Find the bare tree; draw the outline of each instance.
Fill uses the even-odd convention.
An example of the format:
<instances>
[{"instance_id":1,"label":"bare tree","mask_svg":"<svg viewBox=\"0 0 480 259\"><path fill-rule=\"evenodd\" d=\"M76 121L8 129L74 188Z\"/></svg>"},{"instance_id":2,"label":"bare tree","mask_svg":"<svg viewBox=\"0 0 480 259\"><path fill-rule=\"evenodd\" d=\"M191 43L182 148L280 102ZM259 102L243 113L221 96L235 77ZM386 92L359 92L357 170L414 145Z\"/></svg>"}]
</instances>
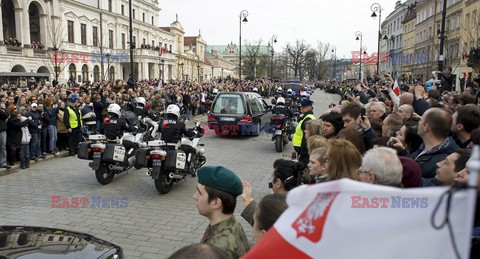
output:
<instances>
[{"instance_id":1,"label":"bare tree","mask_svg":"<svg viewBox=\"0 0 480 259\"><path fill-rule=\"evenodd\" d=\"M243 62L244 72L249 79L253 79L259 76L267 76L269 57L268 53L261 53L261 41L257 42L259 43L254 44L250 44L246 42L245 54L242 54Z\"/></svg>"},{"instance_id":2,"label":"bare tree","mask_svg":"<svg viewBox=\"0 0 480 259\"><path fill-rule=\"evenodd\" d=\"M305 64L306 58L305 54L308 49L310 49L310 45L306 44L304 40L296 40L295 44L292 46L287 45L286 51L287 51L288 58L288 62L287 66L288 66L293 69L294 73L294 77L299 77L302 73L301 74L302 66Z\"/></svg>"},{"instance_id":3,"label":"bare tree","mask_svg":"<svg viewBox=\"0 0 480 259\"><path fill-rule=\"evenodd\" d=\"M44 62L46 67L55 74L55 79L58 84L58 77L61 72L68 66L69 62L68 54L64 57L62 52L64 44L65 33L63 23L63 19L47 19L47 25L46 32L48 43L45 44L51 44L51 48L48 49L47 54L47 58Z\"/></svg>"},{"instance_id":4,"label":"bare tree","mask_svg":"<svg viewBox=\"0 0 480 259\"><path fill-rule=\"evenodd\" d=\"M325 79L329 66L329 62L327 59L328 54L331 53L332 47L329 43L323 43L319 41L317 45L317 50L318 54L317 59L317 71L316 78L317 80L321 80Z\"/></svg>"}]
</instances>

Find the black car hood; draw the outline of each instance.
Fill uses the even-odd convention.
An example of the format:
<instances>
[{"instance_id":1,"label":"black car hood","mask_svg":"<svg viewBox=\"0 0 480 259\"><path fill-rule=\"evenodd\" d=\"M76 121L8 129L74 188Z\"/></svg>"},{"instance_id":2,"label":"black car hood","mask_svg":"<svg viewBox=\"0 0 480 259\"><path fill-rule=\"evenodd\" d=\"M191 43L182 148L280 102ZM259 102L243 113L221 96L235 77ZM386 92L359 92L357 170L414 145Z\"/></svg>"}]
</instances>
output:
<instances>
[{"instance_id":1,"label":"black car hood","mask_svg":"<svg viewBox=\"0 0 480 259\"><path fill-rule=\"evenodd\" d=\"M0 259L20 258L25 259L40 258L38 259L77 258L116 258L120 259L124 258L122 249L118 246L109 242L100 239L88 234L59 229L41 227L19 226L0 226Z\"/></svg>"}]
</instances>

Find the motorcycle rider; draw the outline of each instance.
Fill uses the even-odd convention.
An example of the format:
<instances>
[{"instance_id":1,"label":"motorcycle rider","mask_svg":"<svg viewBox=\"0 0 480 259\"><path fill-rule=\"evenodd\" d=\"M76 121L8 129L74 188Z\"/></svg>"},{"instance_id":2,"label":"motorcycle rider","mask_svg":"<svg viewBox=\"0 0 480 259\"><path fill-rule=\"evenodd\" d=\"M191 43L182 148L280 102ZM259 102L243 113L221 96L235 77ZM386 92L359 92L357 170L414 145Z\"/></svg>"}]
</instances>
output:
<instances>
[{"instance_id":1,"label":"motorcycle rider","mask_svg":"<svg viewBox=\"0 0 480 259\"><path fill-rule=\"evenodd\" d=\"M158 119L154 111L146 107L146 99L143 97L137 97L134 102L133 105L133 111L136 115L141 117L144 118L144 122L149 124L153 128L153 132L156 132L158 129L158 124L154 121Z\"/></svg>"},{"instance_id":2,"label":"motorcycle rider","mask_svg":"<svg viewBox=\"0 0 480 259\"><path fill-rule=\"evenodd\" d=\"M194 137L197 133L196 131L187 129L184 120L180 119L180 108L176 104L172 104L167 107L166 113L166 117L162 123L161 132L161 139L167 143L178 143L184 135L190 138ZM187 164L190 169L190 161L194 161L193 156L195 155L195 151L193 147L189 146L183 146L183 145L179 148L184 151L188 162ZM201 126L196 129L198 132L202 132ZM188 160L189 154L192 154L192 157ZM195 176L194 172L191 171L192 176Z\"/></svg>"},{"instance_id":3,"label":"motorcycle rider","mask_svg":"<svg viewBox=\"0 0 480 259\"><path fill-rule=\"evenodd\" d=\"M137 131L137 127L132 125L128 125L127 121L123 118L121 118L121 107L117 104L110 104L107 109L108 117L104 121L104 131L105 135L108 140L115 140L122 137L124 132L125 131L129 132L133 132ZM136 147L135 143L127 140L123 140L122 144L124 145L127 151L127 157L132 158L134 158L133 154Z\"/></svg>"}]
</instances>

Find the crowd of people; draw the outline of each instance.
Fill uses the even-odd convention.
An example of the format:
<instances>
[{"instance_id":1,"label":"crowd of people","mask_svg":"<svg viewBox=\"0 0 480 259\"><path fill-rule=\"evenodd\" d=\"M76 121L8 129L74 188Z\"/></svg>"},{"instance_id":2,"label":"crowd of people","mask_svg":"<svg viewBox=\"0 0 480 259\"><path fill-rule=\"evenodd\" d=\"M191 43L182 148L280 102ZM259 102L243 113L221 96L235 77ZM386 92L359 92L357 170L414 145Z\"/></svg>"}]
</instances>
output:
<instances>
[{"instance_id":1,"label":"crowd of people","mask_svg":"<svg viewBox=\"0 0 480 259\"><path fill-rule=\"evenodd\" d=\"M56 155L59 151L68 150L70 155L74 156L83 132L91 130L83 121L83 117L91 115L96 119L95 131L102 133L103 129L103 120L107 115L107 109L110 104L115 103L121 106L123 111L127 111L135 101L137 97L143 97L148 101L146 106L159 116L163 116L169 104L177 104L184 115L191 116L205 113L212 101L214 92L223 91L250 91L256 87L262 90L262 94L268 95L276 84L267 80L249 81L241 82L236 80L220 79L206 83L175 81L165 83L154 80L141 81L135 84L129 84L123 80L99 83L90 82L78 83L70 81L66 84L61 84L46 82L41 83L32 80L29 86L23 87L13 84L2 84L0 91L0 167L9 168L19 160L22 168L29 168L29 160L38 160L46 157L50 154Z\"/></svg>"},{"instance_id":2,"label":"crowd of people","mask_svg":"<svg viewBox=\"0 0 480 259\"><path fill-rule=\"evenodd\" d=\"M18 41L18 39L10 37L10 38L4 40L4 43L8 46L20 47L22 42Z\"/></svg>"},{"instance_id":3,"label":"crowd of people","mask_svg":"<svg viewBox=\"0 0 480 259\"><path fill-rule=\"evenodd\" d=\"M478 105L477 91L480 80L475 80L476 85L468 87L462 92L453 91L452 87L433 85L427 92L427 84L417 83L404 86L400 93L395 93L393 79L387 75L386 82L337 82L321 85L324 89L342 94L342 101L332 104L318 119L312 115L312 102L301 102L301 114L299 118L300 144L294 148L299 155L298 159L278 159L273 164L272 181L268 184L274 193L257 200L253 199L253 192L249 182L238 178L234 172L222 167L209 167L202 169L209 174L199 172L199 182L194 198L199 213L209 219L210 223L200 244L195 244L178 251L169 258L183 258L193 251L208 254L213 258L240 258L249 248L244 231L233 216L237 196L241 197L245 205L241 215L253 228L256 242L260 240L287 208L285 196L289 191L303 184L319 184L345 178L366 183L401 188L413 188L437 186L459 186L468 182L469 172L466 164L470 157L472 146L480 144L480 109ZM473 227L473 236L480 236L480 215L477 204Z\"/></svg>"}]
</instances>

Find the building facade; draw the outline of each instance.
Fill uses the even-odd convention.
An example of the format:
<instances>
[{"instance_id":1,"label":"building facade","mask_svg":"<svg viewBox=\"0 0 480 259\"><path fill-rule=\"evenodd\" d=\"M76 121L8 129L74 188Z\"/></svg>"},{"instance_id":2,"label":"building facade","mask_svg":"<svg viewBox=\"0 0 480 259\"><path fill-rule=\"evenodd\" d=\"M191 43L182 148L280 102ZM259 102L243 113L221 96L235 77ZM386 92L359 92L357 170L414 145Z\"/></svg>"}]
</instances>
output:
<instances>
[{"instance_id":1,"label":"building facade","mask_svg":"<svg viewBox=\"0 0 480 259\"><path fill-rule=\"evenodd\" d=\"M422 81L428 80L432 78L432 72L436 70L438 48L436 48L434 43L437 35L435 29L436 11L436 0L426 0L419 3L416 9L416 17L415 21L416 25L415 32L415 52L422 56L421 62L418 62L413 65L413 78Z\"/></svg>"}]
</instances>

